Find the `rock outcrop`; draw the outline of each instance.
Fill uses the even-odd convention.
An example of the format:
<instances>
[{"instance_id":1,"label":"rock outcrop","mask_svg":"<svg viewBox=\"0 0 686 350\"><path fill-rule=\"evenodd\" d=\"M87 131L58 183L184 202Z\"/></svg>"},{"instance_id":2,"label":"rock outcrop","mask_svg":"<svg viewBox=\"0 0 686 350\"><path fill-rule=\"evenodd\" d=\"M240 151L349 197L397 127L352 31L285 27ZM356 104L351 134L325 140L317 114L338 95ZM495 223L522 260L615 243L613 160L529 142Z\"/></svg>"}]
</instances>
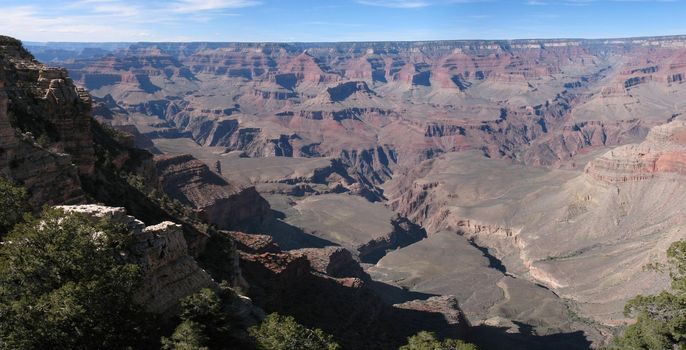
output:
<instances>
[{"instance_id":1,"label":"rock outcrop","mask_svg":"<svg viewBox=\"0 0 686 350\"><path fill-rule=\"evenodd\" d=\"M364 272L357 261L355 261L350 251L340 247L327 247L323 248L307 248L290 251L295 254L301 254L305 256L309 262L312 269L323 274L338 278L354 277L355 278L366 279L370 278Z\"/></svg>"},{"instance_id":2,"label":"rock outcrop","mask_svg":"<svg viewBox=\"0 0 686 350\"><path fill-rule=\"evenodd\" d=\"M55 73L34 60L18 41L5 37L0 37L0 116L0 174L21 184L29 190L31 204L36 208L45 203L78 203L85 199L80 185L79 172L87 173L92 170L92 146L85 143L89 136L88 126L89 118L87 112L87 97L83 96L70 81L66 81L62 71ZM43 145L38 145L36 130L41 132ZM74 156L63 153L68 150L77 152ZM78 167L73 165L76 160L80 163ZM53 132L48 136L47 131Z\"/></svg>"},{"instance_id":3,"label":"rock outcrop","mask_svg":"<svg viewBox=\"0 0 686 350\"><path fill-rule=\"evenodd\" d=\"M241 187L230 184L218 174L211 171L207 165L189 155L179 156L160 156L155 159L160 183L164 192L184 204L196 209L202 218L221 229L226 229L257 225L264 221L269 215L269 204L257 192L254 187Z\"/></svg>"},{"instance_id":4,"label":"rock outcrop","mask_svg":"<svg viewBox=\"0 0 686 350\"><path fill-rule=\"evenodd\" d=\"M294 316L298 321L306 325L318 327L335 336L345 347L355 349L394 349L403 344L406 338L421 330L435 331L445 336L465 336L468 327L456 304L435 299L426 302L418 301L396 307L386 303L360 279L351 277L335 278L321 272L313 271L308 258L317 261L318 269L323 269L318 259L311 258L316 254L313 250L307 252L310 258L300 252L290 252L251 254L241 254L241 265L246 279L250 284L250 295L255 303L269 312L277 312ZM398 289L397 294L407 294ZM407 295L408 300L413 298Z\"/></svg>"},{"instance_id":5,"label":"rock outcrop","mask_svg":"<svg viewBox=\"0 0 686 350\"><path fill-rule=\"evenodd\" d=\"M252 234L235 231L226 232L236 243L238 249L244 252L252 254L271 253L276 253L280 251L279 247L273 242L273 238L271 236L258 234Z\"/></svg>"},{"instance_id":6,"label":"rock outcrop","mask_svg":"<svg viewBox=\"0 0 686 350\"><path fill-rule=\"evenodd\" d=\"M585 171L590 177L607 183L628 182L651 179L655 177L686 175L686 121L675 120L669 123L651 129L645 141L639 144L629 145L618 147L595 159L586 167Z\"/></svg>"},{"instance_id":7,"label":"rock outcrop","mask_svg":"<svg viewBox=\"0 0 686 350\"><path fill-rule=\"evenodd\" d=\"M204 288L219 288L215 281L203 270L189 253L181 226L171 222L165 222L155 225L147 226L142 222L127 214L124 208L107 207L95 205L80 205L78 206L60 206L56 208L69 212L80 213L97 220L106 219L116 224L120 224L128 229L133 238L133 243L129 248L127 260L140 266L143 273L142 287L136 292L134 299L151 312L167 317L174 315L178 310L179 300Z\"/></svg>"},{"instance_id":8,"label":"rock outcrop","mask_svg":"<svg viewBox=\"0 0 686 350\"><path fill-rule=\"evenodd\" d=\"M198 229L200 223L194 218L187 218L160 206L149 194L161 188L152 154L135 148L134 138L97 123L91 116L91 98L85 91L75 86L64 69L50 68L38 63L23 47L19 41L0 36L0 176L11 179L29 190L31 207L38 212L44 205L67 204L71 206L59 206L63 210L82 213L96 219L106 218L127 227L134 239L127 258L141 266L144 272L144 287L136 294L136 299L150 310L168 317L175 312L179 299L205 287L218 288L216 284L193 258L202 254L210 234ZM242 223L254 218L259 220L270 207L254 189L234 188L197 161L184 159L192 163L184 177L182 164L177 180L189 181L188 187L189 203L194 204L201 200L203 185L235 202L214 216L221 223ZM242 287L237 253L232 245L223 258L227 261L233 261L226 274L226 280L236 286ZM162 223L147 227L127 212L147 221ZM97 201L111 206L89 205L82 204ZM143 180L135 185L128 181L132 178Z\"/></svg>"},{"instance_id":9,"label":"rock outcrop","mask_svg":"<svg viewBox=\"0 0 686 350\"><path fill-rule=\"evenodd\" d=\"M420 226L403 217L398 216L390 221L394 229L387 235L378 237L362 245L357 248L361 260L365 262L375 262L379 259L389 250L404 247L427 237L426 231Z\"/></svg>"},{"instance_id":10,"label":"rock outcrop","mask_svg":"<svg viewBox=\"0 0 686 350\"><path fill-rule=\"evenodd\" d=\"M454 333L448 335L448 336L460 339L464 339L466 335L465 331L468 327L468 322L459 306L458 300L453 296L437 296L422 300L414 300L394 305L396 308L444 315L443 316L446 323L451 325L455 325L455 327L451 329ZM417 325L418 328L425 327L432 329L436 327L425 323L424 325Z\"/></svg>"}]
</instances>

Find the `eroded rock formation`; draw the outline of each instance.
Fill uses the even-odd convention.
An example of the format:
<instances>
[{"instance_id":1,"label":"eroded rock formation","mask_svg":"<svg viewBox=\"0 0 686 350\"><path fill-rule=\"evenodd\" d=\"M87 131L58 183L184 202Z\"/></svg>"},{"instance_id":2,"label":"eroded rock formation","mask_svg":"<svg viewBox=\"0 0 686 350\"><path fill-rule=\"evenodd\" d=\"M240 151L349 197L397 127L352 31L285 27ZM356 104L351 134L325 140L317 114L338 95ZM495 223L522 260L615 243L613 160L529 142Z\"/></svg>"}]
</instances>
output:
<instances>
[{"instance_id":1,"label":"eroded rock formation","mask_svg":"<svg viewBox=\"0 0 686 350\"><path fill-rule=\"evenodd\" d=\"M307 325L316 326L336 336L344 346L352 348L379 349L394 349L403 343L405 338L421 330L430 329L446 336L464 336L469 329L454 299L432 299L393 306L386 303L359 278L351 277L335 278L323 273L324 268L320 256L333 256L331 249L319 252L314 251L249 254L241 254L241 263L244 275L250 284L250 294L256 304L267 310L292 315L300 322ZM310 261L314 261L315 265L310 265ZM396 293L404 294L403 290ZM334 267L330 265L326 269Z\"/></svg>"},{"instance_id":2,"label":"eroded rock formation","mask_svg":"<svg viewBox=\"0 0 686 350\"><path fill-rule=\"evenodd\" d=\"M202 218L221 229L235 228L252 225L258 225L269 216L269 205L252 186L242 187L230 184L218 174L212 172L206 164L188 155L179 156L161 156L154 158L160 183L164 192L173 198L178 199L183 204L196 209Z\"/></svg>"},{"instance_id":3,"label":"eroded rock formation","mask_svg":"<svg viewBox=\"0 0 686 350\"><path fill-rule=\"evenodd\" d=\"M3 54L0 59L0 174L21 184L29 190L33 207L39 207L44 203L76 203L85 201L78 173L90 173L93 167L93 149L90 143L90 136L88 108L88 99L67 79L64 71L51 70L35 61L16 40L0 36L0 50ZM75 151L74 155L64 153L66 151Z\"/></svg>"},{"instance_id":4,"label":"eroded rock formation","mask_svg":"<svg viewBox=\"0 0 686 350\"><path fill-rule=\"evenodd\" d=\"M686 175L686 123L678 120L651 129L645 141L639 144L621 146L610 151L589 163L585 171L590 177L607 183L626 182L645 180L660 176L679 175Z\"/></svg>"},{"instance_id":5,"label":"eroded rock formation","mask_svg":"<svg viewBox=\"0 0 686 350\"><path fill-rule=\"evenodd\" d=\"M57 208L68 212L81 213L95 220L100 220L104 219L123 226L127 228L134 239L134 243L129 247L127 260L140 266L143 273L143 279L142 286L135 295L135 300L145 307L148 311L168 317L178 312L179 299L197 292L203 288L219 288L215 281L201 268L190 254L180 225L170 222L165 222L155 225L147 226L142 222L127 214L124 208L109 207L94 205L79 205L77 206L58 206Z\"/></svg>"},{"instance_id":6,"label":"eroded rock formation","mask_svg":"<svg viewBox=\"0 0 686 350\"><path fill-rule=\"evenodd\" d=\"M393 346L411 331L405 325L434 325L438 329L460 318L453 299L447 297L407 302L416 296L370 280L356 268L355 258L377 265L364 265L378 277L416 292L458 296L467 314L483 327L502 327L507 334L551 336L564 332L587 347L586 336L599 344L611 334L602 325L615 326L627 321L620 311L627 298L665 288L666 279L641 270L642 265L664 259L664 250L671 241L683 238L683 174L686 167L682 137L686 71L685 36L642 39L473 41L320 44L280 43L143 43L114 48L99 54L57 58L72 72L78 84L95 90L98 118L136 135L126 140L156 152L191 155L209 164L220 164L221 176L188 156L163 156L157 165L165 190L223 228L235 225L235 219L262 215L265 208L255 192L233 202L242 203L235 216L227 213L225 198L236 198L234 183L252 184L277 208L271 239L239 233L221 233L237 240L252 295L265 309L295 315L301 322L333 332L351 347ZM61 70L24 70L25 63L14 66L40 89L41 108L63 118L50 123L78 129L81 124L64 117L73 112L59 106L74 97L71 84ZM75 149L73 157L40 153L52 174L77 181L89 173L88 152L78 153L77 144L50 139L56 150ZM129 152L115 157L115 164L146 174L148 189L156 187L150 162ZM21 133L0 130L11 154L22 154L17 145L39 149L20 126ZM47 199L55 196L38 178L32 186ZM392 225L383 204L403 215ZM144 198L121 198L132 208ZM378 301L382 297L395 299L396 308ZM459 258L467 256L480 263L475 268ZM13 178L36 176L25 169ZM204 247L188 240L194 254ZM272 241L287 249L308 248L282 253ZM18 45L10 56L26 55ZM383 323L392 318L404 326ZM431 322L425 319L427 312L437 317ZM574 330L586 332L575 339Z\"/></svg>"}]
</instances>

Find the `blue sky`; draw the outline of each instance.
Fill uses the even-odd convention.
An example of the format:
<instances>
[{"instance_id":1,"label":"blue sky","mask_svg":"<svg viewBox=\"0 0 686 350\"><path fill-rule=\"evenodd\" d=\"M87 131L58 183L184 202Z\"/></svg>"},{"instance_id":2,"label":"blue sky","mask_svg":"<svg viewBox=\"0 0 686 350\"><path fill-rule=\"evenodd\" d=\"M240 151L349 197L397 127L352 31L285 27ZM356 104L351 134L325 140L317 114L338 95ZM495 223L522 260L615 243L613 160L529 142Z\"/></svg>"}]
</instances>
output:
<instances>
[{"instance_id":1,"label":"blue sky","mask_svg":"<svg viewBox=\"0 0 686 350\"><path fill-rule=\"evenodd\" d=\"M559 38L594 38L686 34L686 0L381 0L90 0L0 0L1 21L0 34L10 35L26 41L346 41L400 40Z\"/></svg>"}]
</instances>

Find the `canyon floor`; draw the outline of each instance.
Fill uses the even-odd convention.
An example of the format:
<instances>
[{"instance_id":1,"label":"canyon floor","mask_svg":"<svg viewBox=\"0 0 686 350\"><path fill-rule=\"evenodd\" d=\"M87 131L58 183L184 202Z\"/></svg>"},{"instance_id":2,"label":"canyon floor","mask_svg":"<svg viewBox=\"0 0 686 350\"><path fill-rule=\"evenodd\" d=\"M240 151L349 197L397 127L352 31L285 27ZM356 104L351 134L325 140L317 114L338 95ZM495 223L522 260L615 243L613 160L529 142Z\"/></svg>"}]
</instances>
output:
<instances>
[{"instance_id":1,"label":"canyon floor","mask_svg":"<svg viewBox=\"0 0 686 350\"><path fill-rule=\"evenodd\" d=\"M686 189L686 83L686 37L660 37L636 39L598 40L451 41L439 42L282 44L256 43L143 43L97 49L57 43L29 44L28 48L41 61L66 67L75 83L88 89L94 97L93 116L131 135L134 144L162 156L190 154L235 187L253 186L270 205L270 217L250 227L252 233L268 234L284 250L336 246L348 249L375 283L370 284L390 305L408 301L408 294L428 296L454 295L473 328L469 339L485 348L582 349L604 345L628 320L622 313L623 305L635 295L653 293L668 287L668 276L643 269L646 264L663 261L669 243L686 237L683 199Z\"/></svg>"},{"instance_id":2,"label":"canyon floor","mask_svg":"<svg viewBox=\"0 0 686 350\"><path fill-rule=\"evenodd\" d=\"M375 289L391 304L403 303L416 297L389 293L385 284L426 295L454 295L460 302L460 306L475 329L472 341L486 348L498 348L506 344L511 348L534 349L577 349L588 348L593 342L602 343L612 332L611 328L579 314L583 306L573 300L562 297L541 283L510 272L501 260L459 230L443 229L423 237L419 235L404 245L392 244L373 256L361 256L365 245L376 240L392 240L404 233L394 228L393 219L400 215L384 202L371 202L357 195L332 193L309 196L290 196L285 181L313 172L317 165L326 166L328 161L317 158L241 158L236 154L222 154L198 147L190 140L155 140L155 147L166 154L189 153L210 164L221 161L224 176L230 181L251 181L269 202L277 221L256 231L271 235L282 249L297 249L309 247L341 246L353 252L374 281L382 282ZM543 169L528 171L523 167L516 167L509 161L487 159L472 151L449 158L451 174L444 168L440 175L458 182L460 174L473 183L460 185L479 193L478 197L501 203L507 200L513 179L522 179L524 188L515 190L523 194L538 189L542 183L533 176L548 176L551 188L582 172L566 170L550 175ZM496 179L483 174L508 174L508 178Z\"/></svg>"}]
</instances>

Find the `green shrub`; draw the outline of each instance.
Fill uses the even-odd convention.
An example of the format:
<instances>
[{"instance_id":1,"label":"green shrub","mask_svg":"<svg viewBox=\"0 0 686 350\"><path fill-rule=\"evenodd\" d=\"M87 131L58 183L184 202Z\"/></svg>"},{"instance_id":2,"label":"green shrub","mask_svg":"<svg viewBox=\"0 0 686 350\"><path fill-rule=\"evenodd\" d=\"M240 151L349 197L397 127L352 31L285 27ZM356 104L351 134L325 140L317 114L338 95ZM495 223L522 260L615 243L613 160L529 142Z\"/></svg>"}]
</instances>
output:
<instances>
[{"instance_id":1,"label":"green shrub","mask_svg":"<svg viewBox=\"0 0 686 350\"><path fill-rule=\"evenodd\" d=\"M610 348L615 349L686 349L686 240L673 242L667 252L668 266L657 265L658 270L665 267L669 270L673 291L664 291L656 295L643 296L639 295L626 304L624 312L626 316L632 316L636 318L636 323L629 325L622 335L616 338Z\"/></svg>"},{"instance_id":2,"label":"green shrub","mask_svg":"<svg viewBox=\"0 0 686 350\"><path fill-rule=\"evenodd\" d=\"M206 329L201 325L192 321L183 321L175 330L171 337L172 338L162 338L162 348L166 350L210 350L207 346L209 339L206 334Z\"/></svg>"},{"instance_id":3,"label":"green shrub","mask_svg":"<svg viewBox=\"0 0 686 350\"><path fill-rule=\"evenodd\" d=\"M325 333L319 329L309 329L297 323L293 317L289 316L283 316L273 313L266 317L264 321L258 326L253 327L249 330L250 334L255 340L259 349L266 350L333 350L340 349L340 346L334 341L332 336Z\"/></svg>"},{"instance_id":4,"label":"green shrub","mask_svg":"<svg viewBox=\"0 0 686 350\"><path fill-rule=\"evenodd\" d=\"M140 281L140 271L137 265L124 263L121 258L123 250L130 244L130 236L124 229L105 222L97 223L81 215L69 214L49 208L40 217L15 226L0 247L0 349L113 349L142 348L147 330L142 328L147 325L146 316L132 300L132 293Z\"/></svg>"},{"instance_id":5,"label":"green shrub","mask_svg":"<svg viewBox=\"0 0 686 350\"><path fill-rule=\"evenodd\" d=\"M42 134L36 139L36 143L42 147L44 148L48 148L51 142L51 141L47 134Z\"/></svg>"},{"instance_id":6,"label":"green shrub","mask_svg":"<svg viewBox=\"0 0 686 350\"><path fill-rule=\"evenodd\" d=\"M24 212L28 211L28 197L26 189L14 185L14 184L7 180L0 178L0 235L12 228L21 219Z\"/></svg>"},{"instance_id":7,"label":"green shrub","mask_svg":"<svg viewBox=\"0 0 686 350\"><path fill-rule=\"evenodd\" d=\"M230 321L222 307L222 301L213 290L206 288L198 292L185 298L181 302L181 308L180 317L182 322L177 327L171 338L163 338L162 343L164 348L177 350L186 349L201 349L205 348L214 349L218 349L225 348L230 341L231 333Z\"/></svg>"},{"instance_id":8,"label":"green shrub","mask_svg":"<svg viewBox=\"0 0 686 350\"><path fill-rule=\"evenodd\" d=\"M438 340L435 334L430 332L422 331L415 335L408 338L408 343L400 348L400 350L477 350L477 346L458 340L452 339Z\"/></svg>"}]
</instances>

